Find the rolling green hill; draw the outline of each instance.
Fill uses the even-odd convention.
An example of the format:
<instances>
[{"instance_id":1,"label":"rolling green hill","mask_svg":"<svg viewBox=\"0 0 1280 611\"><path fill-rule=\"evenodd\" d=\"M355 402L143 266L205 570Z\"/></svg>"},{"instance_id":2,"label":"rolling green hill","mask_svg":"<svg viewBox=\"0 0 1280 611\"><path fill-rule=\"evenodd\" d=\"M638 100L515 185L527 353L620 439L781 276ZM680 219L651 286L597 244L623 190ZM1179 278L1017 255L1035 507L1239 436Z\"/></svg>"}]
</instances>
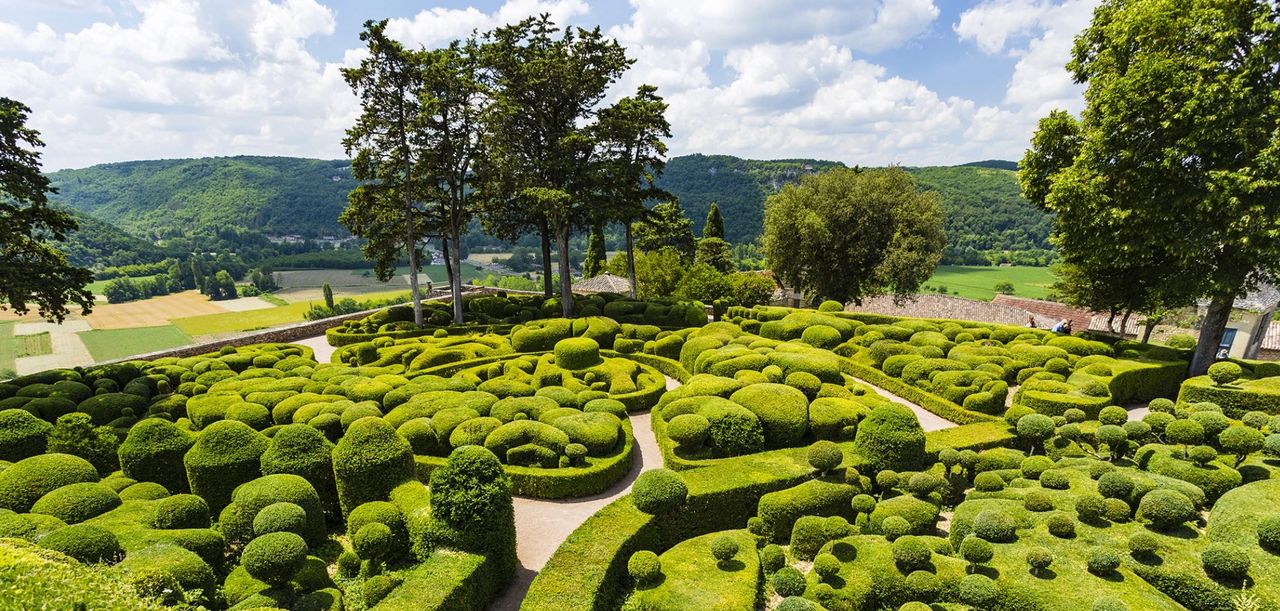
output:
<instances>
[{"instance_id":1,"label":"rolling green hill","mask_svg":"<svg viewBox=\"0 0 1280 611\"><path fill-rule=\"evenodd\" d=\"M275 234L326 235L346 235L337 219L354 184L350 175L349 162L280 157L230 157L113 163L51 173L50 178L59 192L51 200L113 224L139 236L166 237L190 232L234 227Z\"/></svg>"}]
</instances>

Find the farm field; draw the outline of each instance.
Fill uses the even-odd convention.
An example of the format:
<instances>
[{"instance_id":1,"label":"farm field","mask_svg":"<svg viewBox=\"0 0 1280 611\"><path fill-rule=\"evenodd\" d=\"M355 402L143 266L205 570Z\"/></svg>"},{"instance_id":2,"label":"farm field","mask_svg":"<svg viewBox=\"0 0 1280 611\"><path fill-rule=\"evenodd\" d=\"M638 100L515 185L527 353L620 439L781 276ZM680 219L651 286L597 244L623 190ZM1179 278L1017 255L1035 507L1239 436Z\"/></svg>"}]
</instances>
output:
<instances>
[{"instance_id":1,"label":"farm field","mask_svg":"<svg viewBox=\"0 0 1280 611\"><path fill-rule=\"evenodd\" d=\"M78 333L79 337L89 351L95 361L103 361L183 346L191 343L192 339L173 324L159 326L122 329L95 329Z\"/></svg>"},{"instance_id":2,"label":"farm field","mask_svg":"<svg viewBox=\"0 0 1280 611\"><path fill-rule=\"evenodd\" d=\"M1056 279L1048 267L1012 266L1005 267L993 266L970 266L940 265L925 286L930 288L945 287L948 293L971 299L990 301L995 297L995 284L1002 282L1011 282L1014 287L1014 296L1041 299L1049 297L1049 288ZM923 287L921 292L933 292Z\"/></svg>"},{"instance_id":3,"label":"farm field","mask_svg":"<svg viewBox=\"0 0 1280 611\"><path fill-rule=\"evenodd\" d=\"M8 372L16 371L16 344L13 337L13 328L15 323L11 321L0 321L0 376Z\"/></svg>"},{"instance_id":4,"label":"farm field","mask_svg":"<svg viewBox=\"0 0 1280 611\"><path fill-rule=\"evenodd\" d=\"M285 297L286 301L292 301L287 305L241 312L223 312L177 319L173 320L174 325L182 332L193 338L198 336L242 332L256 330L303 321L312 304L321 302L320 290L315 290L315 297L301 302ZM335 298L353 297L362 300L381 300L407 295L407 291L399 290L364 293L344 293L335 289Z\"/></svg>"}]
</instances>

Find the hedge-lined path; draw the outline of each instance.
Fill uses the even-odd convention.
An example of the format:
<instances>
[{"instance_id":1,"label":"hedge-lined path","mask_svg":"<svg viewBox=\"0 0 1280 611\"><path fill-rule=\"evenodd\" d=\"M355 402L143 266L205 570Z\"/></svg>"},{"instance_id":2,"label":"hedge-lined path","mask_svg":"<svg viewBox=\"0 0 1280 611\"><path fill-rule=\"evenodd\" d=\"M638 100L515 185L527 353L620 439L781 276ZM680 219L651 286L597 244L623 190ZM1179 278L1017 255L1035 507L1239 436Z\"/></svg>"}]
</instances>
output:
<instances>
[{"instance_id":1,"label":"hedge-lined path","mask_svg":"<svg viewBox=\"0 0 1280 611\"><path fill-rule=\"evenodd\" d=\"M314 357L317 362L322 363L329 363L332 355L335 351L335 347L328 344L326 336L321 335L291 342L292 343L306 346L314 350Z\"/></svg>"},{"instance_id":2,"label":"hedge-lined path","mask_svg":"<svg viewBox=\"0 0 1280 611\"><path fill-rule=\"evenodd\" d=\"M908 400L887 391L866 380L854 377L857 381L871 387L882 397L911 409L916 415L922 427L927 432L960 426L933 413Z\"/></svg>"}]
</instances>

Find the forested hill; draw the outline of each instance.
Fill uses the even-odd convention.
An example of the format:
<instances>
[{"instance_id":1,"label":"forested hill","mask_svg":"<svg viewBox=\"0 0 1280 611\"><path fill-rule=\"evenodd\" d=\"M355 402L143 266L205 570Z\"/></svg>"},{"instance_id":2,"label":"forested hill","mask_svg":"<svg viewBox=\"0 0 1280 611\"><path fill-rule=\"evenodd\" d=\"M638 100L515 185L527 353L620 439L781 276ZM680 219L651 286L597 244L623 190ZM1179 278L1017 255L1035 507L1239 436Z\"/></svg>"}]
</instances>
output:
<instances>
[{"instance_id":1,"label":"forested hill","mask_svg":"<svg viewBox=\"0 0 1280 611\"><path fill-rule=\"evenodd\" d=\"M1020 194L1013 162L989 160L959 166L907 167L922 187L940 193L945 213L949 254L955 255L968 249L976 251L1047 249L1051 217L1028 203ZM844 165L838 162L814 160L757 161L719 155L695 155L671 158L658 185L678 197L699 233L711 201L718 202L725 220L726 238L734 243L754 240L762 228L764 201L788 182L796 182L804 175Z\"/></svg>"},{"instance_id":2,"label":"forested hill","mask_svg":"<svg viewBox=\"0 0 1280 611\"><path fill-rule=\"evenodd\" d=\"M347 195L354 185L347 160L330 161L298 158L241 156L237 157L123 162L55 172L49 176L59 192L51 200L111 223L138 236L163 237L235 227L272 234L343 235L347 232L337 221L347 203Z\"/></svg>"}]
</instances>

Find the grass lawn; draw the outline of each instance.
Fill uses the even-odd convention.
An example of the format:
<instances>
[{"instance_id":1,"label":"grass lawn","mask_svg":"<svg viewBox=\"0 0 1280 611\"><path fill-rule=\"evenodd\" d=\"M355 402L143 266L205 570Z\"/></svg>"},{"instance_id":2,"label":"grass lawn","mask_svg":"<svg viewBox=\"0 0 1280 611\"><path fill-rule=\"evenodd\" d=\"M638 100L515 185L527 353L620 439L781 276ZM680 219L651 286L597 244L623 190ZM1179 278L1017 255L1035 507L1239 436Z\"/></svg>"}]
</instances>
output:
<instances>
[{"instance_id":1,"label":"grass lawn","mask_svg":"<svg viewBox=\"0 0 1280 611\"><path fill-rule=\"evenodd\" d=\"M240 312L228 312L173 319L173 323L177 329L191 337L215 334L241 332L264 329L303 321L312 304L309 300L276 307ZM373 300L383 300L398 296L408 296L408 291L389 291L387 292L362 294L357 297L358 301ZM323 304L318 299L315 303Z\"/></svg>"},{"instance_id":2,"label":"grass lawn","mask_svg":"<svg viewBox=\"0 0 1280 611\"><path fill-rule=\"evenodd\" d=\"M1012 266L1007 267L991 266L966 266L942 265L937 268L933 276L924 285L930 289L945 287L948 293L971 299L984 300L992 300L996 294L994 288L998 282L1011 282L1014 287L1014 296L1042 299L1048 297L1049 287L1056 279L1048 267ZM935 291L922 288L922 292L927 293Z\"/></svg>"},{"instance_id":3,"label":"grass lawn","mask_svg":"<svg viewBox=\"0 0 1280 611\"><path fill-rule=\"evenodd\" d=\"M420 270L419 282L425 283L423 276L430 278L434 285L446 286L448 282L448 276L444 265L423 265ZM473 265L462 263L462 282L468 283L477 278L482 278L493 272L483 270ZM395 274L400 275L408 275L409 269L406 265L396 268ZM373 270L365 270L361 273L373 278Z\"/></svg>"},{"instance_id":4,"label":"grass lawn","mask_svg":"<svg viewBox=\"0 0 1280 611\"><path fill-rule=\"evenodd\" d=\"M13 330L15 323L12 321L0 321L0 379L6 378L12 375L16 375L16 345L14 341Z\"/></svg>"},{"instance_id":5,"label":"grass lawn","mask_svg":"<svg viewBox=\"0 0 1280 611\"><path fill-rule=\"evenodd\" d=\"M52 346L51 337L48 332L42 332L40 333L14 336L15 349L16 357L19 358L52 354Z\"/></svg>"},{"instance_id":6,"label":"grass lawn","mask_svg":"<svg viewBox=\"0 0 1280 611\"><path fill-rule=\"evenodd\" d=\"M176 326L171 324L161 326L118 329L97 329L81 332L78 336L96 361L103 361L188 345L192 343L191 338Z\"/></svg>"}]
</instances>

